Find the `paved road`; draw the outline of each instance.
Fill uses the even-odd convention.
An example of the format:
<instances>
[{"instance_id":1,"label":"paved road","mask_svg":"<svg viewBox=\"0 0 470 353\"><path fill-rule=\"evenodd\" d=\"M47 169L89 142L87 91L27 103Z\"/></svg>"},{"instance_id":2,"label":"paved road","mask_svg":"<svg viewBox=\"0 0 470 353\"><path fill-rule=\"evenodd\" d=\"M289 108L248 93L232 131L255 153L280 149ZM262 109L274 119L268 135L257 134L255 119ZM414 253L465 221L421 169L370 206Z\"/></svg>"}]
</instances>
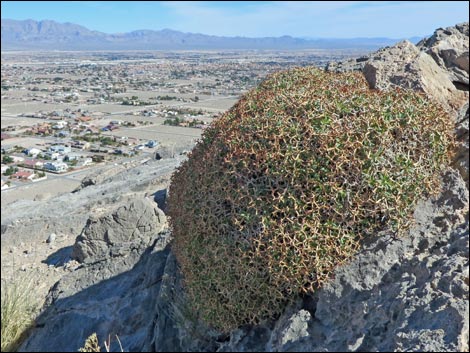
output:
<instances>
[{"instance_id":1,"label":"paved road","mask_svg":"<svg viewBox=\"0 0 470 353\"><path fill-rule=\"evenodd\" d=\"M219 96L202 100L197 101L199 102L192 102L174 103L176 104L169 103L165 103L166 107L173 108L181 107L189 105L196 105L198 109L202 109L218 111L223 111L226 109L220 109L213 107L207 107L201 106L198 104L212 101L228 99L238 99L241 95L233 95L231 96ZM139 110L135 108L130 110L115 112L108 113L107 115L120 115L128 113L132 113ZM161 104L155 104L151 105L140 106L144 109L163 108Z\"/></svg>"},{"instance_id":2,"label":"paved road","mask_svg":"<svg viewBox=\"0 0 470 353\"><path fill-rule=\"evenodd\" d=\"M123 157L118 162L110 161L101 165L92 165L91 168L87 168L75 170L65 173L60 174L45 172L47 176L46 179L37 181L33 183L31 182L13 182L11 187L5 190L21 189L28 186L35 185L51 180L61 180L66 179L74 181L81 181L84 177L92 172L94 173L113 164L118 165L122 165L128 163L146 159L147 158L151 158L154 152L152 151L142 151L141 155L134 157Z\"/></svg>"},{"instance_id":3,"label":"paved road","mask_svg":"<svg viewBox=\"0 0 470 353\"><path fill-rule=\"evenodd\" d=\"M209 110L223 111L225 109L220 109L212 107L206 107L199 105L206 102L219 100L230 99L238 99L241 95L234 95L230 96L217 96L206 99L201 99L197 102L187 102L171 104L172 103L164 103L168 107L181 107L189 105L196 105L197 108ZM138 106L133 106L133 109L123 110L118 112L114 112L106 113L106 116L111 115L119 115L136 112L141 109L161 108L163 104L154 104L152 105ZM8 118L21 118L20 114L11 114L2 112L2 116ZM8 104L4 104L5 107L21 104L27 105L36 103L38 102L17 102L19 103ZM93 110L99 111L99 106L96 105L90 106L86 104L79 105L88 109L92 107L97 108ZM39 119L42 120L48 120L46 119ZM117 103L116 106L120 106Z\"/></svg>"}]
</instances>

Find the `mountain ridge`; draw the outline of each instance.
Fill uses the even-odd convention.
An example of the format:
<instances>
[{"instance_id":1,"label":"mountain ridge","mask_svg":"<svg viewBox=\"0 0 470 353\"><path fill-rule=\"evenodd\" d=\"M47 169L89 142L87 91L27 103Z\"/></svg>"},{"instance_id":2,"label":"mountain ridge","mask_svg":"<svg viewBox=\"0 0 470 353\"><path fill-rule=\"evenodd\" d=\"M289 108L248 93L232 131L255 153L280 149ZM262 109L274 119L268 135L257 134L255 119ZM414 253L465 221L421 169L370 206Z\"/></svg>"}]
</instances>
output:
<instances>
[{"instance_id":1,"label":"mountain ridge","mask_svg":"<svg viewBox=\"0 0 470 353\"><path fill-rule=\"evenodd\" d=\"M384 37L370 38L298 38L287 35L276 37L246 37L240 36L228 37L178 31L166 28L158 31L146 29L141 29L123 33L114 33L110 34L89 29L83 26L69 22L61 23L51 20L36 21L31 19L23 20L1 19L1 28L2 51L15 50L147 50L238 49L376 49L380 47L394 44L398 40ZM419 37L408 38L412 41L420 39Z\"/></svg>"}]
</instances>

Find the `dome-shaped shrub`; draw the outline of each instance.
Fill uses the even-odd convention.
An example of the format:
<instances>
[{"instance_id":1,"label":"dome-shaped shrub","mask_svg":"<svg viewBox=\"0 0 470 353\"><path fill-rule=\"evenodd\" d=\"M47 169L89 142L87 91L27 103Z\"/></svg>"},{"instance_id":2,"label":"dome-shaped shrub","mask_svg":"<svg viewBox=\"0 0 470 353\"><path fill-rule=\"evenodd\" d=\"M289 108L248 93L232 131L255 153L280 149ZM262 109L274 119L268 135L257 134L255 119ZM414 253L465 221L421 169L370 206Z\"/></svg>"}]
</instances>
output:
<instances>
[{"instance_id":1,"label":"dome-shaped shrub","mask_svg":"<svg viewBox=\"0 0 470 353\"><path fill-rule=\"evenodd\" d=\"M170 189L169 212L174 239L174 250L181 268L192 306L208 324L225 331L246 323L255 323L280 313L285 303L299 293L312 291L324 282L336 267L351 257L359 248L360 240L386 227L397 232L409 226L412 211L418 199L438 189L440 168L447 159L451 136L451 124L443 110L420 94L407 91L378 92L370 90L360 73L333 74L313 68L302 68L274 74L240 99L238 103L208 128L190 155L173 176Z\"/></svg>"}]
</instances>

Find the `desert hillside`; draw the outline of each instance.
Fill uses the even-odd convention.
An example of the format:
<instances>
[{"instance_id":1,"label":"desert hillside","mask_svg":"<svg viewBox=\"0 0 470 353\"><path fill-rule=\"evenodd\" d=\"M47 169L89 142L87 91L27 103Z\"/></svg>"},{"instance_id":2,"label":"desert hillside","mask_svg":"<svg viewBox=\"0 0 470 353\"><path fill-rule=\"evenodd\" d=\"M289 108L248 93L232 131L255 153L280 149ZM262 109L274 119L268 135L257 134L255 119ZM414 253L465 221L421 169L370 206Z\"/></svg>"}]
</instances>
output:
<instances>
[{"instance_id":1,"label":"desert hillside","mask_svg":"<svg viewBox=\"0 0 470 353\"><path fill-rule=\"evenodd\" d=\"M75 192L46 200L17 202L2 214L2 278L16 276L15 258L22 255L38 280L38 294L45 297L43 309L19 351L77 351L94 332L101 343L110 335L117 335L126 351L468 351L469 329L469 181L468 177L469 119L469 23L442 29L415 45L405 40L361 58L328 64L323 70L304 68L275 74L245 96L204 134L201 142L190 155L117 166L86 178ZM379 110L385 102L395 109L418 113L406 123L394 125L397 115L377 123L373 141L401 152L422 169L402 169L388 175L406 184L401 175L413 176L408 189L392 188L386 179L374 189L356 188L357 199L346 192L337 209L323 187L332 181L325 175L315 181L302 176L286 174L283 170L303 171L295 165L294 147L309 143L298 136L323 136L325 143L345 142L344 154L340 149L331 154L336 162L383 176L389 169L388 154L378 156L376 166L360 161L361 154L375 151L349 152L368 139L358 134L365 121L354 119ZM330 236L341 234L341 256L313 250L298 262L287 262L281 250L301 232L307 239L310 233L295 226L301 223L311 228L315 218L294 212L299 204L279 203L269 210L273 224L248 212L232 215L241 209L257 208L250 185L265 175L269 175L263 186L287 180L300 185L291 195L306 203L315 197L329 218L318 226ZM221 283L221 273L238 280L244 276L231 271L242 261L232 255L239 247L206 251L198 244L221 245L215 230L229 233L245 244L260 233L273 243L277 235L285 237L279 246L279 257L290 266L276 265L276 255L259 246L256 250L271 257L255 264L252 258L241 267L269 289L250 313L246 306L258 291L250 278L244 282L246 291L233 288L238 297L232 297ZM301 117L310 116L316 123L318 111L343 112L332 120L337 132L328 136L324 120L313 127L297 123ZM264 175L271 155L249 152L256 145L273 143L277 140L276 161ZM351 178L352 171L338 168L336 182L341 196L341 186L359 183L366 177ZM273 127L280 111L292 117L291 133ZM311 97L310 103L323 96L322 106L290 106L294 97ZM358 216L333 217L349 202L359 207ZM230 225L248 230L237 233L219 223L231 206ZM324 193L303 194L302 179L310 182ZM360 190L376 190L374 205L361 199ZM411 137L411 130L435 138L429 145ZM227 177L217 166L233 161L239 162L229 171L234 178ZM252 140L237 134L236 126L248 129ZM269 233L259 231L259 219L271 226ZM232 193L233 200L222 205L218 197ZM410 144L392 144L402 136L410 137ZM121 350L116 340L112 339L111 351ZM289 274L302 274L300 285ZM305 163L317 158L317 153L304 157ZM350 101L337 96L354 92ZM325 145L314 145L311 150L319 153ZM220 160L206 152L220 152ZM227 185L239 185L240 190L227 189ZM206 280L214 268L221 271ZM268 120L249 121L261 115ZM283 217L294 221L274 223ZM227 319L231 307L236 315ZM199 182L203 176L213 182ZM242 293L254 293L247 300ZM264 264L274 270L267 274ZM260 173L242 174L254 169ZM368 236L355 237L358 231ZM217 209L222 213L207 214ZM306 282L305 291L298 290Z\"/></svg>"}]
</instances>

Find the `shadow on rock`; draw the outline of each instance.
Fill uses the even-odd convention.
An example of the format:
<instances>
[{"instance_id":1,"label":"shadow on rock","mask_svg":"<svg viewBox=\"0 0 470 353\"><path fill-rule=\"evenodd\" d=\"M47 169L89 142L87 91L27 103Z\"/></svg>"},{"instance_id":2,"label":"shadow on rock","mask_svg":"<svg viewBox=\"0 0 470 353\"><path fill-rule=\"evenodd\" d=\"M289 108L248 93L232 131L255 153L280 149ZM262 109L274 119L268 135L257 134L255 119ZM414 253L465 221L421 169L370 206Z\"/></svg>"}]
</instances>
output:
<instances>
[{"instance_id":1,"label":"shadow on rock","mask_svg":"<svg viewBox=\"0 0 470 353\"><path fill-rule=\"evenodd\" d=\"M73 250L73 246L69 246L57 250L57 251L51 254L44 260L41 262L50 266L59 267L60 267L64 265L69 261L71 260L72 250Z\"/></svg>"},{"instance_id":2,"label":"shadow on rock","mask_svg":"<svg viewBox=\"0 0 470 353\"><path fill-rule=\"evenodd\" d=\"M126 257L85 265L63 278L52 287L47 298L48 305L42 314L36 319L36 325L28 339L20 346L20 351L76 351L83 346L87 337L96 332L101 346L108 335L117 335L121 341L125 351L142 351L153 329L156 312L155 299L159 294L166 261L170 248L162 243L158 238L144 254L131 253ZM110 351L121 351L115 339Z\"/></svg>"},{"instance_id":3,"label":"shadow on rock","mask_svg":"<svg viewBox=\"0 0 470 353\"><path fill-rule=\"evenodd\" d=\"M160 209L164 212L166 211L167 190L168 189L161 189L152 194L153 198L153 199L157 204Z\"/></svg>"}]
</instances>

